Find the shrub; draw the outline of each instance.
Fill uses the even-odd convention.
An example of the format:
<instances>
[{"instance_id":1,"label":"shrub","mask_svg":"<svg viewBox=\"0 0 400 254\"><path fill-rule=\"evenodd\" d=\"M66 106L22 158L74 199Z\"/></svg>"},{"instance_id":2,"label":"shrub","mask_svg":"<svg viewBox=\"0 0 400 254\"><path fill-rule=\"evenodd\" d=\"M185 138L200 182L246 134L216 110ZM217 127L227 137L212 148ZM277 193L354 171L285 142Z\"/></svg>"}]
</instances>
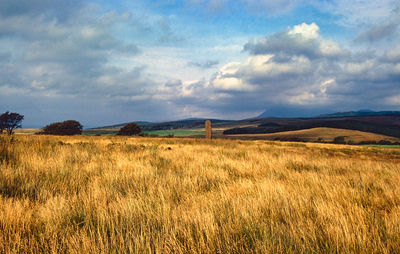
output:
<instances>
[{"instance_id":1,"label":"shrub","mask_svg":"<svg viewBox=\"0 0 400 254\"><path fill-rule=\"evenodd\" d=\"M345 138L347 137L345 136L338 136L334 138L333 143L338 144L346 144Z\"/></svg>"},{"instance_id":2,"label":"shrub","mask_svg":"<svg viewBox=\"0 0 400 254\"><path fill-rule=\"evenodd\" d=\"M368 141L362 141L357 144L361 145L366 145L377 144L377 142L372 140Z\"/></svg>"},{"instance_id":3,"label":"shrub","mask_svg":"<svg viewBox=\"0 0 400 254\"><path fill-rule=\"evenodd\" d=\"M82 131L83 127L78 121L72 120L66 120L68 121L61 122L57 122L50 124L46 126L38 133L37 134L58 135L78 135L82 134Z\"/></svg>"},{"instance_id":4,"label":"shrub","mask_svg":"<svg viewBox=\"0 0 400 254\"><path fill-rule=\"evenodd\" d=\"M135 123L129 123L124 126L118 131L117 135L128 136L136 135L140 133L141 133L141 128Z\"/></svg>"},{"instance_id":5,"label":"shrub","mask_svg":"<svg viewBox=\"0 0 400 254\"><path fill-rule=\"evenodd\" d=\"M357 143L353 140L350 140L346 143L350 145L354 145Z\"/></svg>"},{"instance_id":6,"label":"shrub","mask_svg":"<svg viewBox=\"0 0 400 254\"><path fill-rule=\"evenodd\" d=\"M383 145L392 145L392 142L387 140L381 140L376 144Z\"/></svg>"}]
</instances>

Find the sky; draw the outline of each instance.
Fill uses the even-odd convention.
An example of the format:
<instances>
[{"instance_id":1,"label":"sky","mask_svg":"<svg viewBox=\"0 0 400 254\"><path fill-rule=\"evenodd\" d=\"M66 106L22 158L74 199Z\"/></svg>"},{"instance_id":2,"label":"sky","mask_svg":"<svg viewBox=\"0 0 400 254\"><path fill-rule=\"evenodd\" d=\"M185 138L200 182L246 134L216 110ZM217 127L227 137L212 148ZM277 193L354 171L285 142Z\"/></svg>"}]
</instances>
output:
<instances>
[{"instance_id":1,"label":"sky","mask_svg":"<svg viewBox=\"0 0 400 254\"><path fill-rule=\"evenodd\" d=\"M0 112L17 112L25 116L23 127L42 127L53 122L73 119L80 121L86 128L135 121L162 121L198 117L204 118L241 119L254 117L264 112L274 117L311 116L326 113L364 109L381 110L400 110L400 2L396 0L367 1L363 0L273 0L156 0L152 1L104 0L0 0Z\"/></svg>"}]
</instances>

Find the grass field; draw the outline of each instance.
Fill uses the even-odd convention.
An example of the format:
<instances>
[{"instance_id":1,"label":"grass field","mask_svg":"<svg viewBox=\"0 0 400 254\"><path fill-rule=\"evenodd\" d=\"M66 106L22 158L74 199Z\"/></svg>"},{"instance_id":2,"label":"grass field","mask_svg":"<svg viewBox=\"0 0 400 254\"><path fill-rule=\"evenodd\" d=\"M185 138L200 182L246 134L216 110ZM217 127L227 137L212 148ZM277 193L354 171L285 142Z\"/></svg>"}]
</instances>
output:
<instances>
[{"instance_id":1,"label":"grass field","mask_svg":"<svg viewBox=\"0 0 400 254\"><path fill-rule=\"evenodd\" d=\"M25 128L21 129L19 128L14 130L15 134L32 134L36 133L40 131L40 129L29 128Z\"/></svg>"},{"instance_id":2,"label":"grass field","mask_svg":"<svg viewBox=\"0 0 400 254\"><path fill-rule=\"evenodd\" d=\"M267 139L271 140L279 138L283 139L292 138L297 138L306 141L316 141L320 138L327 142L332 142L335 137L340 136L345 136L347 140L351 140L355 142L368 141L374 141L387 140L392 142L396 142L400 141L400 139L398 138L372 133L353 130L340 129L330 128L320 127L322 128L316 128L308 129L293 131L288 131L275 133L261 134L247 134L227 135L233 137L241 137L261 139Z\"/></svg>"},{"instance_id":3,"label":"grass field","mask_svg":"<svg viewBox=\"0 0 400 254\"><path fill-rule=\"evenodd\" d=\"M399 253L400 246L400 153L398 149L322 144L257 141L156 138L131 138L108 136L97 137L93 136L59 137L25 135L16 135L12 138L0 136L0 253L233 253Z\"/></svg>"}]
</instances>

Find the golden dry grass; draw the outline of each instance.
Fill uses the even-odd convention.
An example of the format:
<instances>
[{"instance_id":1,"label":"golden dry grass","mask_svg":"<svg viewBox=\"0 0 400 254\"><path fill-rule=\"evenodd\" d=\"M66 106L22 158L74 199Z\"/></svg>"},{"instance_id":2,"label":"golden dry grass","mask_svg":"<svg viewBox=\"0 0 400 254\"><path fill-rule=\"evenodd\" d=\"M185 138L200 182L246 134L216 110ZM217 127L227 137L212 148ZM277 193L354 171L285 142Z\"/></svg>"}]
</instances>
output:
<instances>
[{"instance_id":1,"label":"golden dry grass","mask_svg":"<svg viewBox=\"0 0 400 254\"><path fill-rule=\"evenodd\" d=\"M320 137L325 141L329 142L333 141L335 137L339 136L343 136L348 137L345 139L351 140L355 142L368 141L376 141L387 140L393 142L399 142L400 140L399 138L382 135L373 133L354 130L350 130L333 128L319 127L320 128L315 128L299 130L295 131L288 131L275 133L261 134L248 134L226 135L232 137L245 137L249 138L251 137L264 139L268 139L272 140L278 138L284 139L297 138L302 140L311 141L317 141Z\"/></svg>"},{"instance_id":2,"label":"golden dry grass","mask_svg":"<svg viewBox=\"0 0 400 254\"><path fill-rule=\"evenodd\" d=\"M16 134L32 134L36 133L40 131L40 129L30 128L18 128L20 129L15 129L14 132Z\"/></svg>"},{"instance_id":3,"label":"golden dry grass","mask_svg":"<svg viewBox=\"0 0 400 254\"><path fill-rule=\"evenodd\" d=\"M127 138L121 137L81 137L16 136L11 140L3 135L0 145L0 253L231 253L397 253L400 249L400 150L336 145L224 140Z\"/></svg>"}]
</instances>

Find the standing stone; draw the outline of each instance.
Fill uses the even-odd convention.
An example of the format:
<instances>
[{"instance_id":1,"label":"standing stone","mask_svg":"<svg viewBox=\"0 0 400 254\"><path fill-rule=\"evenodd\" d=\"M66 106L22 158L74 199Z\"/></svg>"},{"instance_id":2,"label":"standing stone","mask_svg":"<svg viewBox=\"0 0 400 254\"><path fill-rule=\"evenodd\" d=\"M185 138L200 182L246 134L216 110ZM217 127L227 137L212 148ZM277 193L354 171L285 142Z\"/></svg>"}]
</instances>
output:
<instances>
[{"instance_id":1,"label":"standing stone","mask_svg":"<svg viewBox=\"0 0 400 254\"><path fill-rule=\"evenodd\" d=\"M205 129L206 139L212 139L212 131L211 122L210 120L206 120L205 123Z\"/></svg>"}]
</instances>

